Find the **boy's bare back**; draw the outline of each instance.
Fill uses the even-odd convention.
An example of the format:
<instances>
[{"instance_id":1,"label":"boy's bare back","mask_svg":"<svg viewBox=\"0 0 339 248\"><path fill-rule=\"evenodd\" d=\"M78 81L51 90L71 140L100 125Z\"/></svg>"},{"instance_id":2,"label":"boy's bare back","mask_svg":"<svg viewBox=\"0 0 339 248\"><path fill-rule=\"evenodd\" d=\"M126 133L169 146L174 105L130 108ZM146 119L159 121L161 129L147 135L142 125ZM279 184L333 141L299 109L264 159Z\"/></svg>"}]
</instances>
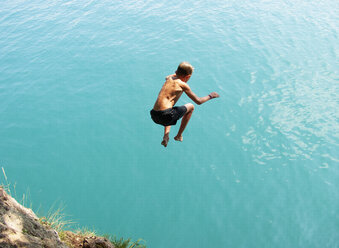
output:
<instances>
[{"instance_id":1,"label":"boy's bare back","mask_svg":"<svg viewBox=\"0 0 339 248\"><path fill-rule=\"evenodd\" d=\"M166 110L164 109L172 108L181 96L184 90L183 89L182 84L184 84L184 82L183 82L174 75L171 75L166 77L166 81L162 87L154 106L153 109L157 111Z\"/></svg>"}]
</instances>

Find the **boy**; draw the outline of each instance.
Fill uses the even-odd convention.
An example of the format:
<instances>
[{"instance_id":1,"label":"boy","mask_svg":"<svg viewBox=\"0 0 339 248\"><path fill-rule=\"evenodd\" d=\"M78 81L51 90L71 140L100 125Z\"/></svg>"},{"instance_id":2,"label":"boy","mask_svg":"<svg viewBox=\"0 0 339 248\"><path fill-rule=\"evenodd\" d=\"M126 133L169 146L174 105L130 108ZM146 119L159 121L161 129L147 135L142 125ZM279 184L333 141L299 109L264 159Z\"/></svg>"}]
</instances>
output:
<instances>
[{"instance_id":1,"label":"boy","mask_svg":"<svg viewBox=\"0 0 339 248\"><path fill-rule=\"evenodd\" d=\"M211 99L219 97L218 93L214 92L204 97L199 97L194 94L187 83L191 76L194 68L190 64L186 62L182 62L178 67L176 72L172 75L166 77L166 82L164 83L152 110L150 112L152 120L156 123L164 126L165 127L163 139L161 143L166 148L169 140L169 134L171 126L176 124L177 120L183 117L178 133L174 138L177 141L183 141L182 134L186 126L190 119L194 109L194 105L190 103L177 107L173 107L180 97L184 91L196 104L199 105Z\"/></svg>"}]
</instances>

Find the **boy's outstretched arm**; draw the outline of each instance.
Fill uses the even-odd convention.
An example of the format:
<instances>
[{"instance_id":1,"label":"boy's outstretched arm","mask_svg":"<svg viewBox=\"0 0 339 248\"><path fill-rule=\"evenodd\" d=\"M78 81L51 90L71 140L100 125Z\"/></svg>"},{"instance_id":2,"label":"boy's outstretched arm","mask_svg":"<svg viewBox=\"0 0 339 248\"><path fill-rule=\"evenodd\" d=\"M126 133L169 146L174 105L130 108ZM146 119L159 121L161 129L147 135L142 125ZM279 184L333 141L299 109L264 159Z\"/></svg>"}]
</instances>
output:
<instances>
[{"instance_id":1,"label":"boy's outstretched arm","mask_svg":"<svg viewBox=\"0 0 339 248\"><path fill-rule=\"evenodd\" d=\"M184 91L187 95L190 98L197 104L199 105L206 102L206 101L210 100L214 98L218 98L219 96L219 94L215 92L213 92L208 95L203 97L199 97L190 89L189 85L185 84L186 85L182 85L182 87Z\"/></svg>"}]
</instances>

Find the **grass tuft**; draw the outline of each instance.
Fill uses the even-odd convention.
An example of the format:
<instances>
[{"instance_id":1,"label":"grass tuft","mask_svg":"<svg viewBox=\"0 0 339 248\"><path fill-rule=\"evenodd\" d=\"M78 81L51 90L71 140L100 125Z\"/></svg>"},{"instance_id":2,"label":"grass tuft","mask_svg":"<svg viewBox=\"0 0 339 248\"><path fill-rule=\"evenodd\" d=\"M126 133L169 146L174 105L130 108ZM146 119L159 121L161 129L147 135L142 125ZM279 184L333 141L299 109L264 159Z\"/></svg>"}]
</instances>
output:
<instances>
[{"instance_id":1,"label":"grass tuft","mask_svg":"<svg viewBox=\"0 0 339 248\"><path fill-rule=\"evenodd\" d=\"M117 248L146 248L145 240L139 239L137 241L133 241L129 238L127 239L120 238L119 240L116 236L113 236L105 234L105 235L102 236L106 238Z\"/></svg>"},{"instance_id":2,"label":"grass tuft","mask_svg":"<svg viewBox=\"0 0 339 248\"><path fill-rule=\"evenodd\" d=\"M44 226L46 226L50 228L55 229L58 233L62 231L67 227L75 223L66 219L66 215L61 212L65 209L60 207L56 210L52 212L52 210L49 211L46 217L41 217L39 218L39 222Z\"/></svg>"},{"instance_id":3,"label":"grass tuft","mask_svg":"<svg viewBox=\"0 0 339 248\"><path fill-rule=\"evenodd\" d=\"M0 186L10 195L14 198L17 199L18 199L16 191L16 183L12 184L8 182L8 180L4 167L1 167L4 180L0 182ZM29 190L26 190L26 195L25 192L22 196L21 201L19 200L18 202L22 205L28 208L32 208L32 204L30 201L30 194Z\"/></svg>"},{"instance_id":4,"label":"grass tuft","mask_svg":"<svg viewBox=\"0 0 339 248\"><path fill-rule=\"evenodd\" d=\"M98 236L98 234L93 230L86 228L80 228L82 229L77 229L73 232L77 235L85 237L89 237Z\"/></svg>"},{"instance_id":5,"label":"grass tuft","mask_svg":"<svg viewBox=\"0 0 339 248\"><path fill-rule=\"evenodd\" d=\"M5 182L1 182L1 185L5 191L9 193L11 195L12 195L11 188L11 186L9 182L8 181L7 176L3 167L1 167L2 169L3 175L5 180L3 181ZM15 186L14 184L14 188L15 190Z\"/></svg>"}]
</instances>

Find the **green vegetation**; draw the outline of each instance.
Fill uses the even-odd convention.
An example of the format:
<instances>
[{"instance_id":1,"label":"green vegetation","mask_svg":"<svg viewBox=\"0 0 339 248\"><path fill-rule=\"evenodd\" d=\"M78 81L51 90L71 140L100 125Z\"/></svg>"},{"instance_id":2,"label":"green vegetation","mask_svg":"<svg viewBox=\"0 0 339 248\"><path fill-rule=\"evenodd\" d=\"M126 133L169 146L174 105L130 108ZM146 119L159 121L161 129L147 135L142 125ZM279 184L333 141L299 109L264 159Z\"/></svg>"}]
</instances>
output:
<instances>
[{"instance_id":1,"label":"green vegetation","mask_svg":"<svg viewBox=\"0 0 339 248\"><path fill-rule=\"evenodd\" d=\"M112 243L113 243L116 248L146 248L145 241L141 239L138 240L133 242L131 239L125 239L125 240L122 238L119 239L114 236L114 237L111 236L106 234L102 236L106 238Z\"/></svg>"},{"instance_id":2,"label":"green vegetation","mask_svg":"<svg viewBox=\"0 0 339 248\"><path fill-rule=\"evenodd\" d=\"M39 222L44 226L50 227L51 228L57 231L58 233L63 231L65 228L66 227L72 224L73 224L73 222L66 220L66 216L62 213L63 209L64 208L59 208L55 211L49 211L46 217L41 217L39 218Z\"/></svg>"},{"instance_id":3,"label":"green vegetation","mask_svg":"<svg viewBox=\"0 0 339 248\"><path fill-rule=\"evenodd\" d=\"M102 236L108 240L117 248L146 248L145 241L141 239L136 240L138 241L132 241L129 237L128 239L118 238L114 236L107 234L102 235L98 234L93 230L87 228L77 229L71 232L66 229L70 229L74 222L66 220L66 216L63 212L63 208L59 207L56 211L49 211L46 217L39 218L40 223L45 226L52 228L57 231L60 238L66 244L71 247L78 247L78 243L74 240L80 241L78 240L83 240L90 237L98 237Z\"/></svg>"}]
</instances>

